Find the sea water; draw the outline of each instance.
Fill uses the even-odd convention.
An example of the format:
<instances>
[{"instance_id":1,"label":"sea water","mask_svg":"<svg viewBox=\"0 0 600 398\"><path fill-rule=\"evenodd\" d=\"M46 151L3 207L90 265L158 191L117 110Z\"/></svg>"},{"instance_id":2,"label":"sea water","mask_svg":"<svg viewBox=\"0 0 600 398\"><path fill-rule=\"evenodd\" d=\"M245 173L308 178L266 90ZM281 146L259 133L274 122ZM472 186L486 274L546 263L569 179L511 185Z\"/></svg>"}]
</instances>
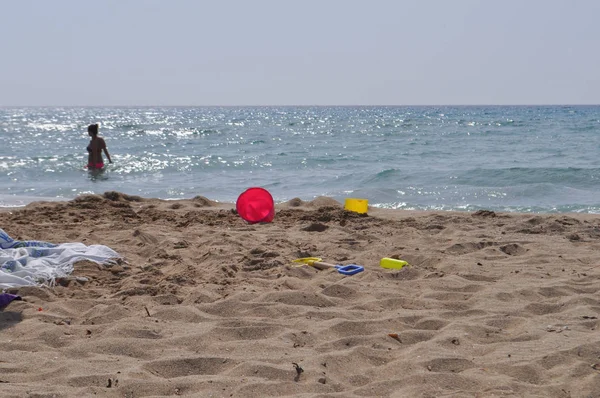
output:
<instances>
[{"instance_id":1,"label":"sea water","mask_svg":"<svg viewBox=\"0 0 600 398\"><path fill-rule=\"evenodd\" d=\"M39 200L68 200L82 194L116 191L146 197L169 199L191 198L200 195L222 202L234 202L247 187L259 186L269 190L277 202L298 198L310 200L318 196L330 196L342 202L349 197L368 199L369 205L395 209L448 210L474 211L479 209L526 212L600 212L600 106L463 106L381 107L377 106L325 107L111 107L0 108L0 206L17 206ZM85 170L88 143L87 126L98 122L113 161L101 174Z\"/></svg>"}]
</instances>

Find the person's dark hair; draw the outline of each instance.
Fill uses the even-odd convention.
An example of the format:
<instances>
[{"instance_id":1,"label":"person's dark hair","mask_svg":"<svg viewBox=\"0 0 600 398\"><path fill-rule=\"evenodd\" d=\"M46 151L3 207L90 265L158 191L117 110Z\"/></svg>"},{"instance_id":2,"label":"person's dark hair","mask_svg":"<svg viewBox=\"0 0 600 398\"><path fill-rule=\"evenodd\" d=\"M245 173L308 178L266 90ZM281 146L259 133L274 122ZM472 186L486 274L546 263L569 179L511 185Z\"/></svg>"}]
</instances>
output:
<instances>
[{"instance_id":1,"label":"person's dark hair","mask_svg":"<svg viewBox=\"0 0 600 398\"><path fill-rule=\"evenodd\" d=\"M92 124L88 126L88 132L95 136L98 134L99 129L99 125L96 123L97 124Z\"/></svg>"}]
</instances>

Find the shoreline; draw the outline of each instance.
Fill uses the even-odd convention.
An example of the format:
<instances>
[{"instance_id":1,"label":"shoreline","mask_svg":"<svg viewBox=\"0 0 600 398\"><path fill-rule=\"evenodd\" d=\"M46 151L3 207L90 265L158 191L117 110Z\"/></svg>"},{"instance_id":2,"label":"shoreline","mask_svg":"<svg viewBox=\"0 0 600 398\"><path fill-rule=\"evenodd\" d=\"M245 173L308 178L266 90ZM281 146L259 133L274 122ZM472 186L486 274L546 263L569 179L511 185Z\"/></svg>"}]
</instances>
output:
<instances>
[{"instance_id":1,"label":"shoreline","mask_svg":"<svg viewBox=\"0 0 600 398\"><path fill-rule=\"evenodd\" d=\"M70 201L32 203L16 210L0 211L0 227L15 239L107 245L122 255L126 262L108 268L86 261L75 264L74 278L56 286L10 289L24 298L0 311L0 349L4 352L0 390L4 396L22 396L27 393L74 397L96 395L111 397L159 395L256 397L279 396L379 396L542 396L546 397L589 396L600 390L599 329L600 325L600 216L591 214L547 214L369 209L367 216L343 210L343 204L324 196L311 201L292 200L278 205L273 223L248 224L233 211L235 204L218 203L204 197L171 201L150 199L109 192L104 195L85 195ZM294 263L300 257L320 257L328 263L363 265L366 270L351 276ZM400 258L410 263L398 271L379 267L382 257Z\"/></svg>"},{"instance_id":2,"label":"shoreline","mask_svg":"<svg viewBox=\"0 0 600 398\"><path fill-rule=\"evenodd\" d=\"M163 203L180 204L193 203L193 207L207 209L235 209L236 202L217 201L200 195L190 198L178 198L166 199L131 195L116 191L107 191L101 194L81 194L71 199L65 198L46 198L32 200L25 204L17 206L0 206L0 213L9 212L55 204L66 204L80 200L87 197L96 197L106 199L112 197L127 201L123 198L135 198L131 202L151 204ZM461 215L479 213L492 213L496 215L531 216L568 216L583 220L600 217L599 213L579 212L531 212L501 211L485 209L473 210L431 210L391 208L380 207L368 204L368 215L390 217L391 214L400 213L406 215L443 214L456 214ZM344 203L331 197L319 196L312 200L305 200L297 198L275 203L276 212L283 209L295 208L299 209L314 208L325 206L344 208Z\"/></svg>"}]
</instances>

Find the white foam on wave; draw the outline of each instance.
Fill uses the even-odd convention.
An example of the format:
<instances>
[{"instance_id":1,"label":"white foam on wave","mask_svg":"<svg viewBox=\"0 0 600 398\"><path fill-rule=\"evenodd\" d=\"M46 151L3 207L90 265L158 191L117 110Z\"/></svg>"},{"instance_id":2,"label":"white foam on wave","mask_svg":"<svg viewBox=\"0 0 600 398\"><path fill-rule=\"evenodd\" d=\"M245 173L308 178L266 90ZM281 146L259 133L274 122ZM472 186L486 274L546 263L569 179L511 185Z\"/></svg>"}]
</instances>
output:
<instances>
[{"instance_id":1,"label":"white foam on wave","mask_svg":"<svg viewBox=\"0 0 600 398\"><path fill-rule=\"evenodd\" d=\"M68 200L68 198L60 197L48 197L26 196L0 195L0 208L14 208L23 207L30 203L40 201L59 201Z\"/></svg>"}]
</instances>

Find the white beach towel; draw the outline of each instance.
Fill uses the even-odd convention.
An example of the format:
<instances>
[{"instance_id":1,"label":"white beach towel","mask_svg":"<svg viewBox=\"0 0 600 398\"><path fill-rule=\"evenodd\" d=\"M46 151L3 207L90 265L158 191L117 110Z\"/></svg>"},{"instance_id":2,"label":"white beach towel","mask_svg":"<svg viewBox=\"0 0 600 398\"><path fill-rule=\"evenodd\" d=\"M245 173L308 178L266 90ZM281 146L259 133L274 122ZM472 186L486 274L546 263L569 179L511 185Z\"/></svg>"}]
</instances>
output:
<instances>
[{"instance_id":1,"label":"white beach towel","mask_svg":"<svg viewBox=\"0 0 600 398\"><path fill-rule=\"evenodd\" d=\"M101 245L93 245L87 246L82 243L71 243L55 244L38 241L17 241L11 238L4 230L0 229L0 289L31 285L54 284L56 278L65 277L73 271L73 264L78 261L89 260L101 264L108 264L115 263L121 256L109 247Z\"/></svg>"}]
</instances>

